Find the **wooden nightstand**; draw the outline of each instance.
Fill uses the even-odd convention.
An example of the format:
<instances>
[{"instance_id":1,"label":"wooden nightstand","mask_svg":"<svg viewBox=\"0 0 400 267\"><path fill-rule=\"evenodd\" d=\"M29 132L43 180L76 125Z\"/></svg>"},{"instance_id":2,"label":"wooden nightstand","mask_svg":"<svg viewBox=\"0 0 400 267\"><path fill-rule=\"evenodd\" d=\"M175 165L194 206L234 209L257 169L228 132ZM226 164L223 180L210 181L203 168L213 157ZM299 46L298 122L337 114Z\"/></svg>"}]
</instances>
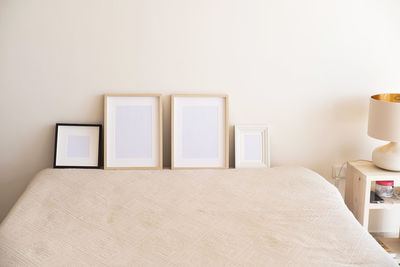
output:
<instances>
[{"instance_id":1,"label":"wooden nightstand","mask_svg":"<svg viewBox=\"0 0 400 267\"><path fill-rule=\"evenodd\" d=\"M358 161L349 161L347 165L346 183L345 190L345 202L347 206L352 212L356 218L365 229L368 230L368 226L370 210L375 209L392 209L397 207L400 208L400 200L395 198L385 198L383 203L370 203L370 192L376 181L394 180L396 182L400 182L400 172L387 171L379 168L369 161L360 160ZM382 242L398 255L400 255L400 238L378 238Z\"/></svg>"}]
</instances>

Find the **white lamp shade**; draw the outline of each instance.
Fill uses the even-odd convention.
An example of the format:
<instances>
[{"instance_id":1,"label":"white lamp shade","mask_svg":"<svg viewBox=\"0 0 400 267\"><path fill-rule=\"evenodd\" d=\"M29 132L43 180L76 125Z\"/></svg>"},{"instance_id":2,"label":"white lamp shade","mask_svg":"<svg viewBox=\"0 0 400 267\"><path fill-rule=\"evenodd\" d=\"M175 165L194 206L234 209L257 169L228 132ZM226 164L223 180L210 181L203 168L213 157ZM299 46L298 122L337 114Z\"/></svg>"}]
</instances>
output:
<instances>
[{"instance_id":1,"label":"white lamp shade","mask_svg":"<svg viewBox=\"0 0 400 267\"><path fill-rule=\"evenodd\" d=\"M369 118L368 127L368 135L372 137L377 139L396 142L400 142L400 94L381 94L379 95L375 95L370 98Z\"/></svg>"}]
</instances>

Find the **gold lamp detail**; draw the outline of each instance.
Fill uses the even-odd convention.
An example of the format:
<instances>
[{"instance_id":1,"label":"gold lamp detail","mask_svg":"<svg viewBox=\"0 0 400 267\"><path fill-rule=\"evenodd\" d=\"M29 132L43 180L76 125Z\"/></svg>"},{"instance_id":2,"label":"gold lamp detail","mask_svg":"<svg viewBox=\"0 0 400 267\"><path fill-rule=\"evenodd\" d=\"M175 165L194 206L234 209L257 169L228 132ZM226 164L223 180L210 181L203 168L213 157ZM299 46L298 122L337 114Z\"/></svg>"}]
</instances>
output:
<instances>
[{"instance_id":1,"label":"gold lamp detail","mask_svg":"<svg viewBox=\"0 0 400 267\"><path fill-rule=\"evenodd\" d=\"M372 154L372 160L375 165L381 168L394 171L400 171L400 98L400 94L380 94L371 96L370 101L368 128L368 135L374 138L387 141L391 141L387 145L381 146L375 149Z\"/></svg>"}]
</instances>

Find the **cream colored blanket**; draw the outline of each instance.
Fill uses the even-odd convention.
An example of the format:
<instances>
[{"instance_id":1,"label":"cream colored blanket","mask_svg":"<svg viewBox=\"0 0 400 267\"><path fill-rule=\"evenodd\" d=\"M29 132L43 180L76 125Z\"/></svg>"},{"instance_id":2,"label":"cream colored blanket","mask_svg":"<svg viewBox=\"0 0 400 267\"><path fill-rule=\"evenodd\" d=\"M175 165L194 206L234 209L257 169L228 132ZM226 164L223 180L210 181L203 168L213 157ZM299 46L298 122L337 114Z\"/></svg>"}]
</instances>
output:
<instances>
[{"instance_id":1,"label":"cream colored blanket","mask_svg":"<svg viewBox=\"0 0 400 267\"><path fill-rule=\"evenodd\" d=\"M345 205L336 189L317 174L306 168L288 168L174 171L120 171L57 169L47 169L39 173L0 226L0 266L397 266L390 257L358 223Z\"/></svg>"}]
</instances>

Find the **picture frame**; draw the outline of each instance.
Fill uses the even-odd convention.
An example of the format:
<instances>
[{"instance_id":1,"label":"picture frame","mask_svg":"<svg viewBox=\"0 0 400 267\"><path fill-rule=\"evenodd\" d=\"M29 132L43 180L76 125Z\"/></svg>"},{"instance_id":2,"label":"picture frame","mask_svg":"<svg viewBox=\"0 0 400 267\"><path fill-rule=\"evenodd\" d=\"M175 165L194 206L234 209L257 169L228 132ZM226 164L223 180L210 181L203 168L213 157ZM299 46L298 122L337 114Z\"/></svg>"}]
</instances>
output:
<instances>
[{"instance_id":1,"label":"picture frame","mask_svg":"<svg viewBox=\"0 0 400 267\"><path fill-rule=\"evenodd\" d=\"M227 95L195 94L176 94L171 96L171 169L225 169L229 167L229 103Z\"/></svg>"},{"instance_id":2,"label":"picture frame","mask_svg":"<svg viewBox=\"0 0 400 267\"><path fill-rule=\"evenodd\" d=\"M104 169L162 169L163 163L162 159L163 155L162 134L162 109L161 94L105 94L104 100Z\"/></svg>"},{"instance_id":3,"label":"picture frame","mask_svg":"<svg viewBox=\"0 0 400 267\"><path fill-rule=\"evenodd\" d=\"M235 168L270 168L270 162L269 127L266 125L235 125Z\"/></svg>"},{"instance_id":4,"label":"picture frame","mask_svg":"<svg viewBox=\"0 0 400 267\"><path fill-rule=\"evenodd\" d=\"M101 168L100 148L102 135L102 124L83 124L61 123L56 123L55 132L55 142L54 155L53 168Z\"/></svg>"}]
</instances>

